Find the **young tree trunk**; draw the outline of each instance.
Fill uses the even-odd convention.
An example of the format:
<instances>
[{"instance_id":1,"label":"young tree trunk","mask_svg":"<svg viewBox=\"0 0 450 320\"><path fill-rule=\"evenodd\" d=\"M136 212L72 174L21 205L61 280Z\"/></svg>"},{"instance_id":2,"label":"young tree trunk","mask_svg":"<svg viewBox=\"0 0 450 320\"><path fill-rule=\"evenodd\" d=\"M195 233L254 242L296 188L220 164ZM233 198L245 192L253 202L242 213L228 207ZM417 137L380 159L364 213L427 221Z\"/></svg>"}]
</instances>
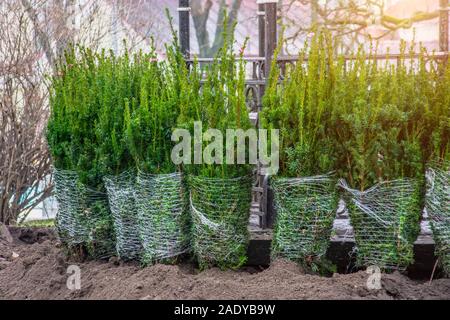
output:
<instances>
[{"instance_id":1,"label":"young tree trunk","mask_svg":"<svg viewBox=\"0 0 450 320\"><path fill-rule=\"evenodd\" d=\"M228 6L225 0L220 0L219 5L218 17L213 40L211 43L207 25L208 20L213 3L211 0L191 0L191 11L197 40L199 47L199 52L201 57L211 57L222 47L224 40L223 36L224 26L223 24L226 13L228 16L228 26L234 24L237 19L238 12L242 4L242 0L233 0L230 10L227 10Z\"/></svg>"}]
</instances>

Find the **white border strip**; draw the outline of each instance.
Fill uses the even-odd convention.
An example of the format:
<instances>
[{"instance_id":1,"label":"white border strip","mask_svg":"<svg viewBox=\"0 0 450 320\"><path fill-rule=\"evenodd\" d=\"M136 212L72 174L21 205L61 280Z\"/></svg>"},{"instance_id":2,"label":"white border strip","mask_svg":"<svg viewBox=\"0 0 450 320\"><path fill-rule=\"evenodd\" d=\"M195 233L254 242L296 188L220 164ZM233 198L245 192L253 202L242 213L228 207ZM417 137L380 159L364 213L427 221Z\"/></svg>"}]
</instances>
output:
<instances>
[{"instance_id":1,"label":"white border strip","mask_svg":"<svg viewBox=\"0 0 450 320\"><path fill-rule=\"evenodd\" d=\"M256 3L259 4L264 4L273 3L277 3L280 1L276 0L256 0Z\"/></svg>"}]
</instances>

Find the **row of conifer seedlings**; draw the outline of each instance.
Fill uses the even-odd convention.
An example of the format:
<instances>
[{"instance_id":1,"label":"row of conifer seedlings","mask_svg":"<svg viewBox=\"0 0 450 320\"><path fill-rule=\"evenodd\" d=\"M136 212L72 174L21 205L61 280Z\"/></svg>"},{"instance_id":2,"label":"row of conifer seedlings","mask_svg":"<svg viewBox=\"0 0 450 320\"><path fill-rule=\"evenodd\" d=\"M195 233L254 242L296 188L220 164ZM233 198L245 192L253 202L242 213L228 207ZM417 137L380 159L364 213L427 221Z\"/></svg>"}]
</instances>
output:
<instances>
[{"instance_id":1,"label":"row of conifer seedlings","mask_svg":"<svg viewBox=\"0 0 450 320\"><path fill-rule=\"evenodd\" d=\"M152 45L150 52L116 56L110 52L95 53L86 48L76 47L66 52L65 57L57 67L58 71L52 80L51 111L47 132L47 138L54 165L55 193L59 206L56 224L59 236L71 254L85 249L92 258L107 258L115 255L124 260L140 260L144 265L157 262L175 263L180 257L193 255L201 268L216 266L223 268L236 268L245 263L247 244L249 239L247 227L250 209L253 167L246 165L208 164L193 165L173 163L171 154L176 141L172 141L172 133L176 128L185 129L193 136L195 122L202 122L203 132L212 127L224 133L227 128L249 129L251 125L245 105L243 57L236 56L233 50L234 40L227 27L224 34L224 44L214 63L202 67L196 62L189 69L178 47L175 32L173 44L166 47L166 58L161 60Z\"/></svg>"},{"instance_id":2,"label":"row of conifer seedlings","mask_svg":"<svg viewBox=\"0 0 450 320\"><path fill-rule=\"evenodd\" d=\"M245 105L243 60L234 58L232 36L226 35L225 45L214 63L206 67L195 64L189 71L176 45L167 48L167 60L161 62L154 52L116 58L111 54L95 54L85 49L69 51L53 81L52 110L48 133L48 139L55 166L56 194L60 204L58 223L59 235L71 246L83 243L94 258L117 254L125 259L140 259L145 264L160 261L176 261L179 255L192 252L202 268L214 265L237 268L245 262L248 239L247 227L251 192L251 166L220 164L175 166L170 157L173 144L169 136L175 127L193 131L195 121L201 121L204 129L250 128L250 123ZM413 261L412 243L417 237L421 209L424 201L426 163L434 159L440 166L448 160L448 136L450 71L447 64L427 66L425 51L416 60L404 53L395 67L388 64L380 67L375 59L367 60L367 53L360 49L349 64L337 51L327 34L318 32L309 46L301 52L297 64L287 69L284 80L279 82L277 64L273 65L265 96L261 127L280 129L280 173L271 180L277 211L272 253L274 257L286 257L316 271L330 267L323 257L328 246L339 196L343 193L355 232L359 265L375 264L383 268L404 268ZM434 210L433 229L439 231L439 255L448 255L448 208L445 204L448 177L439 189L440 210ZM448 166L439 171L448 176ZM342 193L335 191L337 181Z\"/></svg>"},{"instance_id":3,"label":"row of conifer seedlings","mask_svg":"<svg viewBox=\"0 0 450 320\"><path fill-rule=\"evenodd\" d=\"M309 44L302 50L296 63L283 68L283 80L279 79L280 69L274 58L268 87L265 92L261 122L263 128L280 128L280 169L278 175L271 179L277 217L275 222L272 254L297 261L310 270L328 272L334 268L325 258L339 199L344 199L355 234L357 267L374 265L386 270L403 270L413 262L413 244L419 235L421 214L426 203L436 243L436 252L445 270L449 272L448 265L450 241L450 198L448 184L450 173L450 65L447 59L432 59L425 49L414 43L408 49L403 42L400 47L400 55L391 60L388 53L382 61L376 58L376 47L366 51L362 46L352 55L338 54L340 44L326 32L317 31Z\"/></svg>"},{"instance_id":4,"label":"row of conifer seedlings","mask_svg":"<svg viewBox=\"0 0 450 320\"><path fill-rule=\"evenodd\" d=\"M276 217L272 247L272 260L281 257L297 262L306 270L322 274L330 274L336 272L336 266L327 257L330 241L333 237L333 224L338 210L346 210L349 214L354 233L356 246L352 252L348 252L349 256L356 258L356 268L375 266L384 271L398 270L403 272L414 263L414 243L418 238L422 213L426 213L430 223L435 243L435 255L443 271L449 276L450 247L450 196L448 187L450 182L450 162L446 161L442 163L430 162L425 173L426 183L425 193L421 195L417 180L409 179L380 182L364 192L350 188L344 179L337 179L333 173L299 178L272 178L271 185L274 195L274 210ZM344 207L338 208L343 205L340 199L344 200ZM417 200L422 198L423 204Z\"/></svg>"}]
</instances>

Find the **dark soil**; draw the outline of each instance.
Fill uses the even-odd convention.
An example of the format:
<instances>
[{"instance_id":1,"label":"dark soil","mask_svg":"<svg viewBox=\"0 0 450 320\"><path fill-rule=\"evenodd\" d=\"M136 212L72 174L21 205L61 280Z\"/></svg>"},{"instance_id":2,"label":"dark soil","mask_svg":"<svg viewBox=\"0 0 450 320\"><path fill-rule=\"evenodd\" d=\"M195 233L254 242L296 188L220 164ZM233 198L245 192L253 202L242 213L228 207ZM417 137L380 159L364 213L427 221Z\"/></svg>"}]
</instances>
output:
<instances>
[{"instance_id":1,"label":"dark soil","mask_svg":"<svg viewBox=\"0 0 450 320\"><path fill-rule=\"evenodd\" d=\"M423 281L414 281L399 273L382 274L382 290L368 290L366 284L369 275L363 271L350 274L336 274L329 278L305 274L296 264L282 260L276 261L267 269L257 273L255 268L248 268L238 271L223 271L214 269L198 272L192 264L170 265L158 265L142 268L132 263L122 263L113 258L108 262L91 261L85 262L71 262L67 260L63 250L50 229L36 228L18 228L10 230L14 240L11 244L0 237L0 299L450 299L450 279L434 279L430 285ZM81 290L71 291L66 286L67 276L67 267L71 264L77 264L81 269Z\"/></svg>"}]
</instances>

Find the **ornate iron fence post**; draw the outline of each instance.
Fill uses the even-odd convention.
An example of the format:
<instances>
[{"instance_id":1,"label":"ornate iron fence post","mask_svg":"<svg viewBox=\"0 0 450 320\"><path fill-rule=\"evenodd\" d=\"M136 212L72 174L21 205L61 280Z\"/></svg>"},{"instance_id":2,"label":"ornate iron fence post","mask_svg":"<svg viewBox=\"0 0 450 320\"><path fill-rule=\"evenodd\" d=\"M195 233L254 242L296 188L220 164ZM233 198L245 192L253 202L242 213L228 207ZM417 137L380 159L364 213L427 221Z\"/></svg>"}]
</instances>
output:
<instances>
[{"instance_id":1,"label":"ornate iron fence post","mask_svg":"<svg viewBox=\"0 0 450 320\"><path fill-rule=\"evenodd\" d=\"M277 44L277 6L278 0L263 0L258 3L265 3L265 63L264 61L265 69L265 76L267 80L269 77L270 69L274 52L276 48Z\"/></svg>"},{"instance_id":2,"label":"ornate iron fence post","mask_svg":"<svg viewBox=\"0 0 450 320\"><path fill-rule=\"evenodd\" d=\"M178 9L179 15L179 33L180 49L184 56L188 59L190 56L190 18L189 20L190 12L190 7L189 0L179 0L179 5Z\"/></svg>"},{"instance_id":3,"label":"ornate iron fence post","mask_svg":"<svg viewBox=\"0 0 450 320\"><path fill-rule=\"evenodd\" d=\"M261 80L264 80L265 83L259 85L259 100L261 103L264 92L265 86L269 77L270 69L273 57L277 44L277 6L278 0L257 0L258 7L259 47L259 56L264 57L264 61L259 65L260 69L260 75L257 77ZM258 209L256 213L259 217L259 227L263 229L271 226L272 217L269 217L272 205L269 202L269 194L270 190L268 184L268 177L265 172L265 169L258 163L258 169L257 184L254 189L256 196L256 200L258 204ZM260 105L257 110L260 111L262 106ZM259 127L259 118L257 122L257 127Z\"/></svg>"},{"instance_id":4,"label":"ornate iron fence post","mask_svg":"<svg viewBox=\"0 0 450 320\"><path fill-rule=\"evenodd\" d=\"M265 20L266 25L265 38L265 70L266 84L268 82L273 57L277 44L277 36L278 32L277 27L277 22L278 12L277 8L278 0L266 0L265 9ZM261 174L261 185L263 189L262 205L262 209L264 213L264 219L262 228L273 228L274 210L272 192L269 185L269 180L264 169Z\"/></svg>"},{"instance_id":5,"label":"ornate iron fence post","mask_svg":"<svg viewBox=\"0 0 450 320\"><path fill-rule=\"evenodd\" d=\"M259 44L258 42L259 53L259 57L264 57L265 55L265 6L261 1L257 0L258 8L257 14L258 18L258 36Z\"/></svg>"},{"instance_id":6,"label":"ornate iron fence post","mask_svg":"<svg viewBox=\"0 0 450 320\"><path fill-rule=\"evenodd\" d=\"M260 1L262 0L257 0L258 8L257 14L258 18L258 57L265 57L265 37L266 32L265 17L265 4ZM254 79L262 80L264 72L265 65L263 60L258 62L254 62L254 70L258 70L254 75ZM261 83L258 87L258 98L259 104L257 109L260 111L262 107L261 101L264 94L265 85Z\"/></svg>"}]
</instances>

